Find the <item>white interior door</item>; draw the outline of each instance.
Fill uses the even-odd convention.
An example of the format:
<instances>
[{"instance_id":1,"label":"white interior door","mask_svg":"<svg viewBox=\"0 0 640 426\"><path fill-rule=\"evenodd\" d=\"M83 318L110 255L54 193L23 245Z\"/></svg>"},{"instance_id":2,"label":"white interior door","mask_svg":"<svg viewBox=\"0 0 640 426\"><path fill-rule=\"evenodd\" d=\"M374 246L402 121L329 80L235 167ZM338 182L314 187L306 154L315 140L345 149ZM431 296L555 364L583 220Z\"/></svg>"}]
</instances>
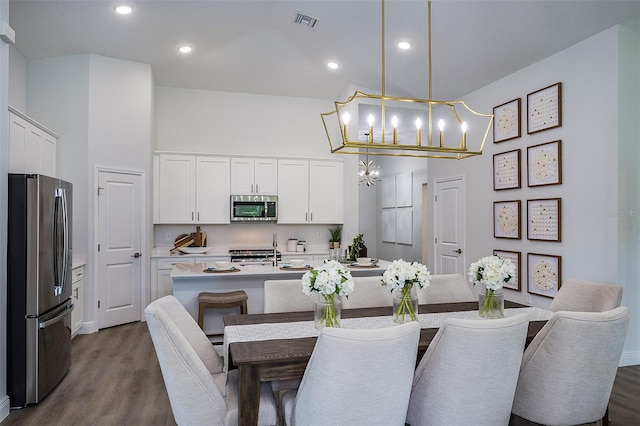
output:
<instances>
[{"instance_id":1,"label":"white interior door","mask_svg":"<svg viewBox=\"0 0 640 426\"><path fill-rule=\"evenodd\" d=\"M454 178L437 180L435 184L435 248L436 260L435 264L436 274L451 274L456 273L465 275L464 244L464 229L465 207L464 180L462 176Z\"/></svg>"},{"instance_id":2,"label":"white interior door","mask_svg":"<svg viewBox=\"0 0 640 426\"><path fill-rule=\"evenodd\" d=\"M98 286L99 306L98 311L99 329L141 320L141 267L141 215L143 198L140 175L99 171L99 217Z\"/></svg>"}]
</instances>

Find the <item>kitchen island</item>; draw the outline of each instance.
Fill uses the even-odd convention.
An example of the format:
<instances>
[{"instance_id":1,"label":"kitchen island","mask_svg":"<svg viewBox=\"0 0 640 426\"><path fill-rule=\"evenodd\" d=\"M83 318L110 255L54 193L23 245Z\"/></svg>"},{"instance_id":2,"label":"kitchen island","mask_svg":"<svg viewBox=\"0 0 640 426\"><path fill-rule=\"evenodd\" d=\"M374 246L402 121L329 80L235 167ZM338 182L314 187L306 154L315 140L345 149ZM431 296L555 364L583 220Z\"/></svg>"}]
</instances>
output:
<instances>
[{"instance_id":1,"label":"kitchen island","mask_svg":"<svg viewBox=\"0 0 640 426\"><path fill-rule=\"evenodd\" d=\"M238 290L244 290L248 296L248 310L250 314L263 313L264 297L264 281L269 280L277 280L300 279L307 270L290 268L284 263L276 267L270 264L242 264L234 265L237 270L211 273L203 271L215 265L211 263L194 263L192 264L176 264L169 275L173 281L173 294L185 307L190 314L197 320L198 312L198 295L202 292L224 292ZM205 314L204 329L207 334L222 334L223 327L222 316L238 312L236 308L211 310L207 309ZM381 276L391 262L380 260L377 267L346 267L353 277L374 276ZM322 266L323 261L309 261L308 264L312 267Z\"/></svg>"}]
</instances>

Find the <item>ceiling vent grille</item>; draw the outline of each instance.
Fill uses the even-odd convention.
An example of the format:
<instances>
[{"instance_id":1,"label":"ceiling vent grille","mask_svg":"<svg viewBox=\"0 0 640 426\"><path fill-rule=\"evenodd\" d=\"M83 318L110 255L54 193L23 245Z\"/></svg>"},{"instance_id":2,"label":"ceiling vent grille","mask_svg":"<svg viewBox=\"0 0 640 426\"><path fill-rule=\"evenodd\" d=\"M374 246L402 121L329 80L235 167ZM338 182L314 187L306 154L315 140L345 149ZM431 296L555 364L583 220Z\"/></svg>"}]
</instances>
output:
<instances>
[{"instance_id":1,"label":"ceiling vent grille","mask_svg":"<svg viewBox=\"0 0 640 426\"><path fill-rule=\"evenodd\" d=\"M298 12L296 16L295 23L303 27L313 29L317 22L317 19L300 13Z\"/></svg>"}]
</instances>

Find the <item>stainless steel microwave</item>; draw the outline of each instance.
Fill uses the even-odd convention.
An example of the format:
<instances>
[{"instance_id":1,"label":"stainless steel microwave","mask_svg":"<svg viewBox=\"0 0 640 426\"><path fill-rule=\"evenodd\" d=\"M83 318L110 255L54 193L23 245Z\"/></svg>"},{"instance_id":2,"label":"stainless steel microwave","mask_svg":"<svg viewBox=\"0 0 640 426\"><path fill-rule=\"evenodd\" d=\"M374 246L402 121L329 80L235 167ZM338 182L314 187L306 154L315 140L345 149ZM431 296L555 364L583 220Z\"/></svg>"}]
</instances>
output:
<instances>
[{"instance_id":1,"label":"stainless steel microwave","mask_svg":"<svg viewBox=\"0 0 640 426\"><path fill-rule=\"evenodd\" d=\"M277 196L257 195L231 195L231 212L230 216L232 222L239 222L244 221L248 222L255 221L277 221Z\"/></svg>"}]
</instances>

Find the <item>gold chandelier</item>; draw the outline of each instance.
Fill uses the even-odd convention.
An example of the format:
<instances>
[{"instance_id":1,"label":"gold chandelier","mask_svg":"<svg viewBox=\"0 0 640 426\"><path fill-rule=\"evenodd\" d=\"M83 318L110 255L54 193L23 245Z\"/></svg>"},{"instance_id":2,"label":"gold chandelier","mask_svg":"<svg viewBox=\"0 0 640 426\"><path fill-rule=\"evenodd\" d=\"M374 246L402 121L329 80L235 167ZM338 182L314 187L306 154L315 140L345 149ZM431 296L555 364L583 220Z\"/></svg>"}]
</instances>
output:
<instances>
[{"instance_id":1,"label":"gold chandelier","mask_svg":"<svg viewBox=\"0 0 640 426\"><path fill-rule=\"evenodd\" d=\"M345 154L361 154L364 149L369 155L400 156L427 158L461 159L481 155L493 120L493 114L485 114L473 110L463 100L445 101L432 99L431 23L431 1L428 1L428 99L406 98L385 95L385 1L382 0L382 44L381 55L382 61L382 89L380 95L357 91L344 101L334 101L335 109L321 115L332 153ZM469 128L484 128L483 120L487 122L482 140L472 141L467 134ZM358 117L356 123L367 122L367 127L356 126L356 132L348 126L352 116ZM437 140L433 139L434 121L439 129ZM425 142L422 134L424 127L427 133ZM373 126L379 122L378 128ZM392 129L388 134L386 129Z\"/></svg>"}]
</instances>

